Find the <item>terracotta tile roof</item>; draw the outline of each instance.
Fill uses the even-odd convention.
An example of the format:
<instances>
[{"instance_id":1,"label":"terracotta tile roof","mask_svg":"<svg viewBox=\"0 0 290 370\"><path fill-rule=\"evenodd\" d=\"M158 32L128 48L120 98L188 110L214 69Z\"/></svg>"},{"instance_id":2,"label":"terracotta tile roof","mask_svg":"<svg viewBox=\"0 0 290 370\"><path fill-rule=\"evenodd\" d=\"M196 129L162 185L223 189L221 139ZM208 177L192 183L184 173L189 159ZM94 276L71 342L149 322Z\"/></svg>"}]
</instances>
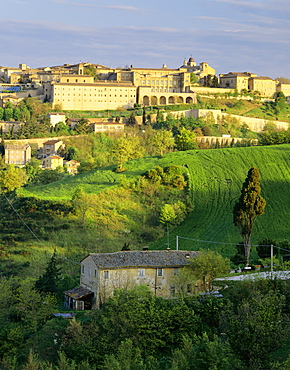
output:
<instances>
[{"instance_id":1,"label":"terracotta tile roof","mask_svg":"<svg viewBox=\"0 0 290 370\"><path fill-rule=\"evenodd\" d=\"M188 263L189 259L193 258L199 254L199 252L191 251L167 250L161 251L129 251L110 253L94 253L88 254L93 260L98 268L104 269L105 268L115 268L138 267L179 267L184 266Z\"/></svg>"},{"instance_id":2,"label":"terracotta tile roof","mask_svg":"<svg viewBox=\"0 0 290 370\"><path fill-rule=\"evenodd\" d=\"M45 142L44 141L43 145L52 145L56 143L62 141L60 140L49 140Z\"/></svg>"}]
</instances>

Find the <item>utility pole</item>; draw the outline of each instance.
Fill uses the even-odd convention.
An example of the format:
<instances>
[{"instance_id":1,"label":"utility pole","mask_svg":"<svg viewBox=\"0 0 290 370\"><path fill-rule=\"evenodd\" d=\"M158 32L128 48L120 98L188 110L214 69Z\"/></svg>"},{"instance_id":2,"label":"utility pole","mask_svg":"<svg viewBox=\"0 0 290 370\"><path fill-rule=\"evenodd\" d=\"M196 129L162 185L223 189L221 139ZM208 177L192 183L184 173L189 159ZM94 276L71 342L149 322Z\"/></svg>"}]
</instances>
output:
<instances>
[{"instance_id":1,"label":"utility pole","mask_svg":"<svg viewBox=\"0 0 290 370\"><path fill-rule=\"evenodd\" d=\"M271 246L271 250L270 255L271 257L271 279L273 279L273 244L271 244L270 248Z\"/></svg>"}]
</instances>

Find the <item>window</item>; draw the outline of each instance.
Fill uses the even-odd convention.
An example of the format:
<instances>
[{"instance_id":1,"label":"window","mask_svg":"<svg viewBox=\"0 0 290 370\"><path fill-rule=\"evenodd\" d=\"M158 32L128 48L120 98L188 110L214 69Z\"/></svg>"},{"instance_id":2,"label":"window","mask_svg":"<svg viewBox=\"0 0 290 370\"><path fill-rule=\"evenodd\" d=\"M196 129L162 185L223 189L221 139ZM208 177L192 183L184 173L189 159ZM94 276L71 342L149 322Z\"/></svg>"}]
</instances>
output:
<instances>
[{"instance_id":1,"label":"window","mask_svg":"<svg viewBox=\"0 0 290 370\"><path fill-rule=\"evenodd\" d=\"M174 297L175 295L175 286L170 286L170 296Z\"/></svg>"},{"instance_id":2,"label":"window","mask_svg":"<svg viewBox=\"0 0 290 370\"><path fill-rule=\"evenodd\" d=\"M174 275L177 276L179 271L178 272L178 268L174 268Z\"/></svg>"},{"instance_id":3,"label":"window","mask_svg":"<svg viewBox=\"0 0 290 370\"><path fill-rule=\"evenodd\" d=\"M94 277L97 277L97 270L95 268L94 273Z\"/></svg>"},{"instance_id":4,"label":"window","mask_svg":"<svg viewBox=\"0 0 290 370\"><path fill-rule=\"evenodd\" d=\"M138 277L144 277L145 275L145 269L138 269Z\"/></svg>"},{"instance_id":5,"label":"window","mask_svg":"<svg viewBox=\"0 0 290 370\"><path fill-rule=\"evenodd\" d=\"M104 271L104 278L107 279L109 278L109 271Z\"/></svg>"},{"instance_id":6,"label":"window","mask_svg":"<svg viewBox=\"0 0 290 370\"><path fill-rule=\"evenodd\" d=\"M163 276L163 269L161 268L157 268L157 276Z\"/></svg>"},{"instance_id":7,"label":"window","mask_svg":"<svg viewBox=\"0 0 290 370\"><path fill-rule=\"evenodd\" d=\"M92 275L91 274L91 268L89 266L87 270L88 270L88 276Z\"/></svg>"},{"instance_id":8,"label":"window","mask_svg":"<svg viewBox=\"0 0 290 370\"><path fill-rule=\"evenodd\" d=\"M84 273L84 265L82 265L82 273Z\"/></svg>"}]
</instances>

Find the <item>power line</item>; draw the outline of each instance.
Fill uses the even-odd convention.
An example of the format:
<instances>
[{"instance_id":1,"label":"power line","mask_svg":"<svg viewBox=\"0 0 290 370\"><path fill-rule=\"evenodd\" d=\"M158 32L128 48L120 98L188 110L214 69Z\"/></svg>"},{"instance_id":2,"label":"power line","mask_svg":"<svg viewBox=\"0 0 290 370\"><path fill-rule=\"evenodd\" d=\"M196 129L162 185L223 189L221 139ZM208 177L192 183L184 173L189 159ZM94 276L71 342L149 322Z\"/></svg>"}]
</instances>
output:
<instances>
[{"instance_id":1,"label":"power line","mask_svg":"<svg viewBox=\"0 0 290 370\"><path fill-rule=\"evenodd\" d=\"M27 224L23 219L21 216L10 201L4 192L3 193L3 194L8 203L13 210L19 218L30 232L41 245L44 246L40 239L37 236Z\"/></svg>"},{"instance_id":2,"label":"power line","mask_svg":"<svg viewBox=\"0 0 290 370\"><path fill-rule=\"evenodd\" d=\"M14 211L19 218L30 232L41 245L45 247L44 245L34 232L32 230L23 219L21 216L10 201L4 192L1 194L3 194L8 203ZM197 242L212 244L232 245L236 246L237 245L243 245L240 243L230 243L226 242L208 241L197 239L190 238L179 236L177 236L178 239L182 239L189 240ZM159 249L163 247L163 246L168 245L172 242L176 240L172 239L168 242L163 244L156 249ZM290 253L290 250L277 246L273 245L273 247ZM61 257L57 256L57 258L65 260L74 263L79 264L79 263L68 259L64 257ZM262 246L271 247L271 245L260 245L262 244L256 245L252 244L251 246L256 246L254 247Z\"/></svg>"},{"instance_id":3,"label":"power line","mask_svg":"<svg viewBox=\"0 0 290 370\"><path fill-rule=\"evenodd\" d=\"M33 231L27 224L24 219L23 219L19 213L10 201L4 192L1 194L3 194L6 200L15 213L19 218L25 226L37 241L44 247L46 247L45 246L38 237ZM65 260L69 262L74 263L79 265L81 263L70 260L65 257L56 256L56 258Z\"/></svg>"},{"instance_id":4,"label":"power line","mask_svg":"<svg viewBox=\"0 0 290 370\"><path fill-rule=\"evenodd\" d=\"M216 244L231 245L235 245L233 246L240 245L244 245L240 243L231 243L225 242L209 241L197 239L188 238L184 237L178 236L178 238L190 240L198 242L200 242L212 244ZM270 248L270 245L256 245L252 244L251 246L269 246Z\"/></svg>"}]
</instances>

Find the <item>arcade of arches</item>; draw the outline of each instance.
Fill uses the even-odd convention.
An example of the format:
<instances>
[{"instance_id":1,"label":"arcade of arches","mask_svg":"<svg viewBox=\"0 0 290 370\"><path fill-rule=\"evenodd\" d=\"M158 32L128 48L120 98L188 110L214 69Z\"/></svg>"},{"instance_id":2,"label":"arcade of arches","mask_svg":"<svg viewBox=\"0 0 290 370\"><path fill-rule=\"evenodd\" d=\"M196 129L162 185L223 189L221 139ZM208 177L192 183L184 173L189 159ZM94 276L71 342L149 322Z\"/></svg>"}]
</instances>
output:
<instances>
[{"instance_id":1,"label":"arcade of arches","mask_svg":"<svg viewBox=\"0 0 290 370\"><path fill-rule=\"evenodd\" d=\"M189 95L187 96L174 95L166 96L163 95L158 97L159 96L152 96L144 95L141 102L139 102L145 106L165 105L176 104L184 104L182 103L192 104L196 102L195 99L195 95L194 97Z\"/></svg>"}]
</instances>

